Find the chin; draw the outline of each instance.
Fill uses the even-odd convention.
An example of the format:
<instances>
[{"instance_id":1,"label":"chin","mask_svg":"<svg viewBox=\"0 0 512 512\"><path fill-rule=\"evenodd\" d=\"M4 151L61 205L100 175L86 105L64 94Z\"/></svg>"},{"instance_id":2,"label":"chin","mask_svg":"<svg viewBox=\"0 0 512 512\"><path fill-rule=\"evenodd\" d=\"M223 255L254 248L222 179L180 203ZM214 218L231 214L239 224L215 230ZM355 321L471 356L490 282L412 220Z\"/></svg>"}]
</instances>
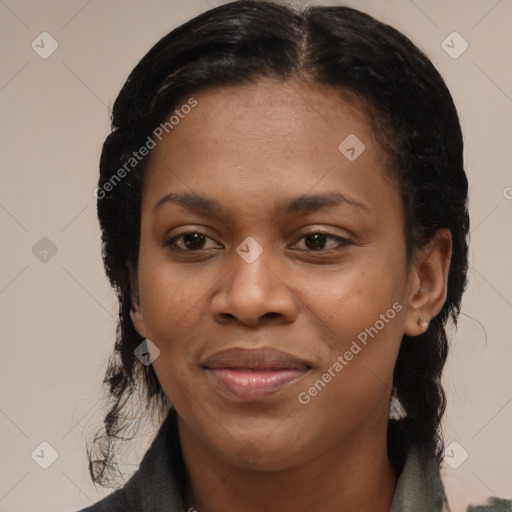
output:
<instances>
[{"instance_id":1,"label":"chin","mask_svg":"<svg viewBox=\"0 0 512 512\"><path fill-rule=\"evenodd\" d=\"M216 446L214 450L221 454L227 463L242 469L261 471L283 471L303 462L306 447L297 443L298 439L289 432L282 432L280 436L257 433L246 433L223 438L221 445L212 440Z\"/></svg>"},{"instance_id":2,"label":"chin","mask_svg":"<svg viewBox=\"0 0 512 512\"><path fill-rule=\"evenodd\" d=\"M286 450L281 447L273 447L268 444L264 445L262 440L262 443L255 444L252 442L241 443L239 449L235 452L230 451L226 456L228 462L233 465L242 469L255 471L270 472L283 471L291 468L300 463L299 457L301 450L297 447L288 447Z\"/></svg>"}]
</instances>

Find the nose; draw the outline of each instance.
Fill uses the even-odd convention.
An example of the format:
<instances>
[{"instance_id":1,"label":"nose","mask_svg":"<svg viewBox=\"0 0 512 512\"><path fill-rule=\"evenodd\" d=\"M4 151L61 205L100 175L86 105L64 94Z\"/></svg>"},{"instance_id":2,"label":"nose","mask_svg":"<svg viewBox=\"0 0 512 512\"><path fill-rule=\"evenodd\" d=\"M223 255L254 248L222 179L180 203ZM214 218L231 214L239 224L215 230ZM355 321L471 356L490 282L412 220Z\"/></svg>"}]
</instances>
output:
<instances>
[{"instance_id":1,"label":"nose","mask_svg":"<svg viewBox=\"0 0 512 512\"><path fill-rule=\"evenodd\" d=\"M296 298L289 286L289 278L277 263L276 258L270 249L265 249L258 258L250 263L246 261L234 251L231 257L230 266L227 273L219 284L219 289L212 299L211 304L211 312L216 321L220 323L239 322L252 328L267 322L278 323L289 323L295 321L297 314L297 305Z\"/></svg>"}]
</instances>

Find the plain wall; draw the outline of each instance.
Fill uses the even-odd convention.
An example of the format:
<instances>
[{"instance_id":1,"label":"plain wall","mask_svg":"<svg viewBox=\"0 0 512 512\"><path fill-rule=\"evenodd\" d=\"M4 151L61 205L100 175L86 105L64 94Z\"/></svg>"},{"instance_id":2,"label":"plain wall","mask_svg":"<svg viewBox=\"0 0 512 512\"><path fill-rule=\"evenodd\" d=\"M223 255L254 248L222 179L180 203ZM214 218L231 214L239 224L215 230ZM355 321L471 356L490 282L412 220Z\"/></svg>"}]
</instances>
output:
<instances>
[{"instance_id":1,"label":"plain wall","mask_svg":"<svg viewBox=\"0 0 512 512\"><path fill-rule=\"evenodd\" d=\"M1 136L0 219L2 226L2 263L0 267L0 297L2 352L0 363L0 424L1 430L0 511L72 511L93 503L112 491L96 489L88 477L84 435L101 421L104 410L101 383L114 339L117 303L104 275L100 254L100 241L93 192L96 185L101 144L109 131L110 107L129 72L150 47L171 29L219 2L162 0L44 1L6 0L0 3L0 132ZM447 465L443 473L453 511L464 510L467 503L481 503L491 493L512 499L512 386L510 333L512 326L511 220L512 208L512 75L510 61L512 50L512 2L492 0L355 0L346 2L316 2L357 7L398 28L425 50L446 80L459 111L465 139L465 157L470 186L470 210L472 221L471 269L458 332L454 335L445 378L449 401L445 422L445 443L458 442L450 457L460 457L460 444L469 456L456 470ZM48 469L41 469L30 455L44 440L54 447L59 457ZM442 42L455 30L470 44L463 54L454 59L443 50ZM58 42L57 50L44 60L30 45L44 30ZM135 463L151 440L151 430L132 454ZM42 237L47 237L58 251L52 256L52 246Z\"/></svg>"}]
</instances>

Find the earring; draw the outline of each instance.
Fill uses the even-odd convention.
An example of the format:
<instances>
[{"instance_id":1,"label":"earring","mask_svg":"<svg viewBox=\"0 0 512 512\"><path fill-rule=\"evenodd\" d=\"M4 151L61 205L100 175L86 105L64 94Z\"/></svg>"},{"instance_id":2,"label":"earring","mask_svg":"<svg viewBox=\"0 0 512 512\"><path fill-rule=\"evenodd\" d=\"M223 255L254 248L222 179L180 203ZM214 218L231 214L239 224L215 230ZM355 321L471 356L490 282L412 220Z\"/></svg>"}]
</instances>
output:
<instances>
[{"instance_id":1,"label":"earring","mask_svg":"<svg viewBox=\"0 0 512 512\"><path fill-rule=\"evenodd\" d=\"M429 323L429 322L425 320L421 317L419 319L419 324L424 332L428 329Z\"/></svg>"}]
</instances>

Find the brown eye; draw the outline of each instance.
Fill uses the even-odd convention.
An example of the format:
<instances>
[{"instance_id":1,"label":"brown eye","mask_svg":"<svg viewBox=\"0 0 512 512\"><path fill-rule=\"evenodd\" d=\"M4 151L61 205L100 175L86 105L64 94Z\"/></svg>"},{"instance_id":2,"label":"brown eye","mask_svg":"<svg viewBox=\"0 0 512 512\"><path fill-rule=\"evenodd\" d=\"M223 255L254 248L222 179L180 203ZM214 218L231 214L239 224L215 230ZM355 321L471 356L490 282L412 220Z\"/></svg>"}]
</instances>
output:
<instances>
[{"instance_id":1,"label":"brown eye","mask_svg":"<svg viewBox=\"0 0 512 512\"><path fill-rule=\"evenodd\" d=\"M299 250L322 251L338 250L353 243L348 239L319 231L305 234L298 240L304 240L305 249L301 249ZM326 245L329 241L335 241L334 245L331 243L330 247L326 247Z\"/></svg>"},{"instance_id":2,"label":"brown eye","mask_svg":"<svg viewBox=\"0 0 512 512\"><path fill-rule=\"evenodd\" d=\"M198 251L209 248L205 248L205 244L208 239L214 241L208 236L200 232L185 232L172 237L165 244L166 246L170 246L179 250L192 252L194 251Z\"/></svg>"}]
</instances>

